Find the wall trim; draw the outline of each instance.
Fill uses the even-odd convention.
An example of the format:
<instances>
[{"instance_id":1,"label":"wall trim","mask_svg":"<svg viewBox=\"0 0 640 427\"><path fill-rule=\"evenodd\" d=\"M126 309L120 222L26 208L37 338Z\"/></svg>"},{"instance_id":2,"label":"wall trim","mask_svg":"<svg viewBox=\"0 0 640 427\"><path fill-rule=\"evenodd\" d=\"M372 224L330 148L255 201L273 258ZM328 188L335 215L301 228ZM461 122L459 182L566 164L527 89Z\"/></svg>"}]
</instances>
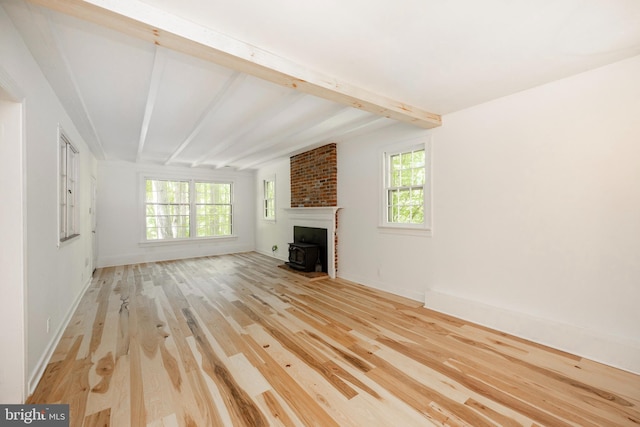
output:
<instances>
[{"instance_id":1,"label":"wall trim","mask_svg":"<svg viewBox=\"0 0 640 427\"><path fill-rule=\"evenodd\" d=\"M126 265L150 262L155 262L176 260L211 256L224 255L237 253L250 252L255 250L254 245L225 245L223 249L214 247L204 250L200 253L196 253L190 252L188 246L173 251L153 252L149 252L102 257L98 259L98 268ZM148 250L158 249L157 246Z\"/></svg>"},{"instance_id":2,"label":"wall trim","mask_svg":"<svg viewBox=\"0 0 640 427\"><path fill-rule=\"evenodd\" d=\"M365 278L355 274L344 274L344 272L340 271L337 277L357 284L376 289L398 296L414 300L419 302L423 300L424 294L407 289L390 288L385 283Z\"/></svg>"},{"instance_id":3,"label":"wall trim","mask_svg":"<svg viewBox=\"0 0 640 427\"><path fill-rule=\"evenodd\" d=\"M93 282L93 278L91 276L87 281L67 312L55 334L41 357L38 361L28 382L28 396L30 396L35 390L44 372L68 325L78 307L80 302Z\"/></svg>"},{"instance_id":4,"label":"wall trim","mask_svg":"<svg viewBox=\"0 0 640 427\"><path fill-rule=\"evenodd\" d=\"M261 254L278 261L282 261L283 263L288 261L288 259L283 256L283 257L274 256L274 255L271 251L267 251L259 249L255 249L254 252Z\"/></svg>"},{"instance_id":5,"label":"wall trim","mask_svg":"<svg viewBox=\"0 0 640 427\"><path fill-rule=\"evenodd\" d=\"M640 343L630 340L600 333L585 328L527 314L432 290L426 290L424 307L522 338L636 374L640 374Z\"/></svg>"}]
</instances>

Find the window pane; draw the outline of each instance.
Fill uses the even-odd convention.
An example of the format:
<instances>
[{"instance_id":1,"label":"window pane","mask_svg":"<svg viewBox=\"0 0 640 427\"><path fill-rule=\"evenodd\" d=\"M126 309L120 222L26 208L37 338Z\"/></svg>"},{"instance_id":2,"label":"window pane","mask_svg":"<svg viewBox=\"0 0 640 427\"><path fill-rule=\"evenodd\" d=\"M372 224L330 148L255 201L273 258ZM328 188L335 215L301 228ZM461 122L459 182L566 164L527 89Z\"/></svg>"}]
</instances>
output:
<instances>
[{"instance_id":1,"label":"window pane","mask_svg":"<svg viewBox=\"0 0 640 427\"><path fill-rule=\"evenodd\" d=\"M410 190L406 189L401 189L403 190L398 190L398 204L408 204L410 201Z\"/></svg>"},{"instance_id":2,"label":"window pane","mask_svg":"<svg viewBox=\"0 0 640 427\"><path fill-rule=\"evenodd\" d=\"M401 171L399 170L394 170L393 172L392 170L391 181L390 186L394 187L398 187L402 185L401 176Z\"/></svg>"},{"instance_id":3,"label":"window pane","mask_svg":"<svg viewBox=\"0 0 640 427\"><path fill-rule=\"evenodd\" d=\"M420 150L418 151L414 151L412 154L412 167L416 168L419 167L423 166L425 161L425 154L424 150Z\"/></svg>"},{"instance_id":4,"label":"window pane","mask_svg":"<svg viewBox=\"0 0 640 427\"><path fill-rule=\"evenodd\" d=\"M419 167L421 168L417 168L413 169L411 186L412 185L424 185L425 181L425 171L424 167Z\"/></svg>"},{"instance_id":5,"label":"window pane","mask_svg":"<svg viewBox=\"0 0 640 427\"><path fill-rule=\"evenodd\" d=\"M424 210L422 205L418 206L414 206L413 208L412 215L412 223L414 223L418 224L423 222L424 220Z\"/></svg>"},{"instance_id":6,"label":"window pane","mask_svg":"<svg viewBox=\"0 0 640 427\"><path fill-rule=\"evenodd\" d=\"M423 203L423 189L421 188L416 188L411 190L411 203L415 205L415 204L419 204L422 205Z\"/></svg>"},{"instance_id":7,"label":"window pane","mask_svg":"<svg viewBox=\"0 0 640 427\"><path fill-rule=\"evenodd\" d=\"M399 169L400 167L401 161L400 163L401 157L401 156L397 154L396 155L392 155L390 158L390 161L392 169Z\"/></svg>"},{"instance_id":8,"label":"window pane","mask_svg":"<svg viewBox=\"0 0 640 427\"><path fill-rule=\"evenodd\" d=\"M410 169L403 169L401 173L401 186L410 186L412 182L412 170Z\"/></svg>"},{"instance_id":9,"label":"window pane","mask_svg":"<svg viewBox=\"0 0 640 427\"><path fill-rule=\"evenodd\" d=\"M412 153L410 152L406 153L403 153L401 156L402 160L401 161L402 168L405 169L410 168L412 164Z\"/></svg>"}]
</instances>

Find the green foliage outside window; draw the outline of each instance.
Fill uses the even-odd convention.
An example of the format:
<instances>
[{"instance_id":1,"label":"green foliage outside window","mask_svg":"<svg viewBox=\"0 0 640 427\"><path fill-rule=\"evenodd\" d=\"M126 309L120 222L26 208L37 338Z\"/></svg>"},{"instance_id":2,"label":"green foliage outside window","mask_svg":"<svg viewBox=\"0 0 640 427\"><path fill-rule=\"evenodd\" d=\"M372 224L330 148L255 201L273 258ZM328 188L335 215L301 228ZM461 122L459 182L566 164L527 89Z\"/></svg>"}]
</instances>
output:
<instances>
[{"instance_id":1,"label":"green foliage outside window","mask_svg":"<svg viewBox=\"0 0 640 427\"><path fill-rule=\"evenodd\" d=\"M196 236L201 237L231 235L232 229L231 184L227 183L196 183Z\"/></svg>"},{"instance_id":2,"label":"green foliage outside window","mask_svg":"<svg viewBox=\"0 0 640 427\"><path fill-rule=\"evenodd\" d=\"M401 153L393 154L388 157L388 168L389 172L387 190L387 221L391 223L408 224L424 224L424 196L425 174L425 150L421 149Z\"/></svg>"}]
</instances>

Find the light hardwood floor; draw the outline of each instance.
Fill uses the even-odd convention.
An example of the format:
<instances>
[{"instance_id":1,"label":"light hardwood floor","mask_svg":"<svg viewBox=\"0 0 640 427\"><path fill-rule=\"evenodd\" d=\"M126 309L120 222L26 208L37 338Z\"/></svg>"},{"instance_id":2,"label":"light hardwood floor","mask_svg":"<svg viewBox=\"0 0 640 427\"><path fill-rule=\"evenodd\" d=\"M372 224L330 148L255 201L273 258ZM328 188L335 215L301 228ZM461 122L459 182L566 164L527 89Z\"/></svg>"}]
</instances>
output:
<instances>
[{"instance_id":1,"label":"light hardwood floor","mask_svg":"<svg viewBox=\"0 0 640 427\"><path fill-rule=\"evenodd\" d=\"M640 424L640 377L424 309L420 303L340 280L309 281L278 268L276 260L254 253L142 264L98 270L29 403L70 403L72 426L264 426L268 425L361 426L517 426L619 426Z\"/></svg>"}]
</instances>

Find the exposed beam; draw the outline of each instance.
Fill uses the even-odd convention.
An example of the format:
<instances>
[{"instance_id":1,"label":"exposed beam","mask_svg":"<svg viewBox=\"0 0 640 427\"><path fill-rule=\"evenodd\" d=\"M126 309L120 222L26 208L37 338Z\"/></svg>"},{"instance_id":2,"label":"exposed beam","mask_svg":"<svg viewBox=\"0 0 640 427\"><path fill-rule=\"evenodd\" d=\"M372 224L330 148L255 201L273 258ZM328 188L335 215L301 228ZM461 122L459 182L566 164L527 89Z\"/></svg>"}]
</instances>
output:
<instances>
[{"instance_id":1,"label":"exposed beam","mask_svg":"<svg viewBox=\"0 0 640 427\"><path fill-rule=\"evenodd\" d=\"M297 124L286 128L285 132L278 133L263 141L252 144L250 148L231 158L225 160L216 164L216 168L222 168L236 161L247 157L258 152L267 150L285 141L306 130L311 129L344 111L351 111L348 107L337 104L331 104L329 107L317 113L310 119L301 121Z\"/></svg>"},{"instance_id":2,"label":"exposed beam","mask_svg":"<svg viewBox=\"0 0 640 427\"><path fill-rule=\"evenodd\" d=\"M195 139L202 129L206 120L209 116L213 115L216 110L220 108L224 101L233 92L232 87L237 88L240 82L244 81L245 75L241 74L238 72L234 72L227 80L223 86L219 89L206 108L204 109L194 127L189 135L165 162L165 166L170 163Z\"/></svg>"},{"instance_id":3,"label":"exposed beam","mask_svg":"<svg viewBox=\"0 0 640 427\"><path fill-rule=\"evenodd\" d=\"M227 149L241 138L249 134L267 121L281 113L295 103L301 100L304 95L298 92L292 91L290 93L261 111L257 113L254 117L245 119L245 124L219 142L210 150L191 165L193 167L199 166L216 154L221 152Z\"/></svg>"},{"instance_id":4,"label":"exposed beam","mask_svg":"<svg viewBox=\"0 0 640 427\"><path fill-rule=\"evenodd\" d=\"M339 134L346 129L350 132L378 121L381 121L385 118L372 115L367 115L356 120L331 129L321 134L311 137L292 147L288 147L285 149L273 152L264 157L250 163L244 165L237 170L249 169L257 165L262 164L279 157L296 155L294 154L299 150L305 150L312 149L314 144L328 142L327 139L331 139L335 134Z\"/></svg>"},{"instance_id":5,"label":"exposed beam","mask_svg":"<svg viewBox=\"0 0 640 427\"><path fill-rule=\"evenodd\" d=\"M166 58L162 47L156 46L149 87L146 105L142 124L136 160L139 161L145 145L149 126L159 90L166 60Z\"/></svg>"},{"instance_id":6,"label":"exposed beam","mask_svg":"<svg viewBox=\"0 0 640 427\"><path fill-rule=\"evenodd\" d=\"M316 96L364 110L374 114L413 124L425 128L432 128L442 125L440 116L363 89L319 72L311 70L289 60L259 48L184 19L138 0L28 0L35 3L147 40L165 47L214 62L220 65Z\"/></svg>"}]
</instances>

